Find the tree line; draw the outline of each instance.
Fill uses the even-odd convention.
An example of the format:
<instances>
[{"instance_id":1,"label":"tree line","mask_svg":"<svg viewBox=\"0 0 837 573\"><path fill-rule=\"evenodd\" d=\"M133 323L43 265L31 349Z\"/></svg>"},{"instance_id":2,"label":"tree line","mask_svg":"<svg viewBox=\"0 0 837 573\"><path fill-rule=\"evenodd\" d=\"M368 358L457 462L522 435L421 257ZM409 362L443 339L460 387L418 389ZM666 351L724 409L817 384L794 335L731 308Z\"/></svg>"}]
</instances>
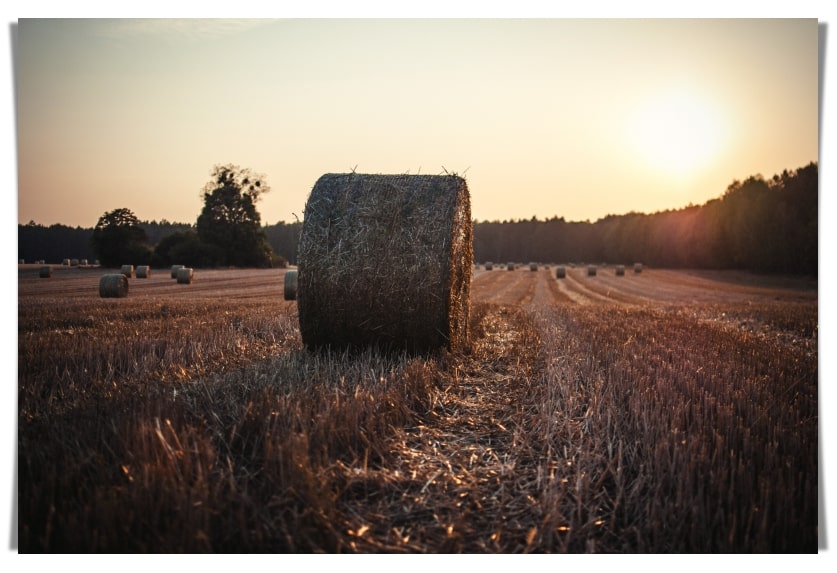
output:
<instances>
[{"instance_id":1,"label":"tree line","mask_svg":"<svg viewBox=\"0 0 837 573\"><path fill-rule=\"evenodd\" d=\"M630 264L638 261L651 266L673 268L740 269L762 272L818 275L818 164L814 163L764 179L760 174L732 182L721 196L702 205L647 214L633 212L622 215L609 215L594 222L571 222L562 218L473 222L474 257L477 262L600 262ZM195 224L135 220L128 209L118 209L105 214L93 229L55 225L45 227L32 222L18 227L18 258L28 261L44 259L50 262L71 258L101 259L102 251L94 248L97 227L100 245L114 243L113 238L103 237L104 230L110 226L129 235L115 241L138 251L107 255L115 267L123 263L116 260L127 256L137 263L158 266L181 264L198 267L227 266L280 266L297 263L297 246L302 224L298 222L262 225L254 203L267 188L262 178L234 166L216 167L213 179L204 190L205 207Z\"/></svg>"},{"instance_id":2,"label":"tree line","mask_svg":"<svg viewBox=\"0 0 837 573\"><path fill-rule=\"evenodd\" d=\"M633 213L607 216L594 222L569 222L560 218L474 223L474 259L479 262L598 262L629 264L640 262L652 266L672 268L741 269L763 272L818 275L818 165L813 162L805 167L775 175L769 180L757 175L730 184L722 196L704 204L649 214Z\"/></svg>"}]
</instances>

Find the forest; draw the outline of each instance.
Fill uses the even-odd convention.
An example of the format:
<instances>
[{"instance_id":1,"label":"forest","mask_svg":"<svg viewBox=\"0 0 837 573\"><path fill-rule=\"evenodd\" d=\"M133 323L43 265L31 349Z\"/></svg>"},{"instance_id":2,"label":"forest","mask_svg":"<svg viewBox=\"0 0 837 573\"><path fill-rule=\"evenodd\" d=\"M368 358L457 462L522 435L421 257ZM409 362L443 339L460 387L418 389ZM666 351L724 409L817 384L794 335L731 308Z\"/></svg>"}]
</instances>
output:
<instances>
[{"instance_id":1,"label":"forest","mask_svg":"<svg viewBox=\"0 0 837 573\"><path fill-rule=\"evenodd\" d=\"M474 259L478 262L583 262L631 264L637 262L656 267L708 269L742 269L758 272L817 276L818 269L818 164L812 164L766 178L761 175L752 175L743 180L733 181L722 195L703 204L647 214L634 212L607 216L595 221L567 221L562 217L496 221L474 221ZM68 258L95 259L90 243L94 228L70 227L58 224L47 227L31 221L18 227L18 258L28 262L42 259L52 263ZM301 222L279 222L261 226L277 260L296 264L296 250ZM193 224L163 221L141 221L151 247L175 232L195 229Z\"/></svg>"}]
</instances>

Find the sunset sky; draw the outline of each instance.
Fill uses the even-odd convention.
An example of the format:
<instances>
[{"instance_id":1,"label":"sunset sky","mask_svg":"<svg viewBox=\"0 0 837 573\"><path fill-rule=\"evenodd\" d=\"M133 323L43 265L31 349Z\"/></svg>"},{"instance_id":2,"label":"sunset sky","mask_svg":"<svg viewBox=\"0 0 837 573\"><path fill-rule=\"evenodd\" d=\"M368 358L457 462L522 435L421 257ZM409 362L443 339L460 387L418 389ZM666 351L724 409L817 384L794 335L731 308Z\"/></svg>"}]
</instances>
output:
<instances>
[{"instance_id":1,"label":"sunset sky","mask_svg":"<svg viewBox=\"0 0 837 573\"><path fill-rule=\"evenodd\" d=\"M201 190L215 164L236 164L264 175L272 189L257 206L265 224L302 218L305 199L319 176L327 172L458 174L466 176L472 198L472 216L479 221L561 216L569 220L590 220L631 211L650 212L700 203L721 195L733 180L798 168L818 159L818 19L400 19L120 19L19 19L16 57L18 222L92 227L106 211L127 206L141 219L194 223L202 207Z\"/></svg>"}]
</instances>

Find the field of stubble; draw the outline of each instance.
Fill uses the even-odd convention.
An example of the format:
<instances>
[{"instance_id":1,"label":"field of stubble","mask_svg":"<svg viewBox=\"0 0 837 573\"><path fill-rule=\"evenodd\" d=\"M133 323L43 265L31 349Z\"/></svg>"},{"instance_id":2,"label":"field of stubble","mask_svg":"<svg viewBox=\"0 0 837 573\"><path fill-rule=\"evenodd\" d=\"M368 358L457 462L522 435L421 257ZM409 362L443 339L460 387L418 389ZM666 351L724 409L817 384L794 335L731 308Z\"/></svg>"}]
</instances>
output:
<instances>
[{"instance_id":1,"label":"field of stubble","mask_svg":"<svg viewBox=\"0 0 837 573\"><path fill-rule=\"evenodd\" d=\"M38 266L21 265L18 277L18 548L21 553L96 552L564 553L817 552L818 294L816 281L758 276L736 272L694 272L651 269L618 277L610 266L589 277L584 266L569 268L566 279L555 279L554 268L474 271L471 287L471 346L462 354L403 355L311 353L301 347L295 302L282 300L284 270L197 270L192 285L177 284L163 268L147 279L132 278L126 299L98 297L99 269L57 268L52 279L38 279Z\"/></svg>"}]
</instances>

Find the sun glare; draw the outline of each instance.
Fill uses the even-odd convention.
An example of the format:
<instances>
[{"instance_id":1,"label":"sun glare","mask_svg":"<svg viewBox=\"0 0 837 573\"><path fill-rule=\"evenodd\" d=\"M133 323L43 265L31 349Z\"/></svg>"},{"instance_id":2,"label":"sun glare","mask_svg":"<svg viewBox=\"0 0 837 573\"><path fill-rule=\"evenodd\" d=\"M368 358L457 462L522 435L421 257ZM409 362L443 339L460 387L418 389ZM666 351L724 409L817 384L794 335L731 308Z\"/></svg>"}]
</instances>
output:
<instances>
[{"instance_id":1,"label":"sun glare","mask_svg":"<svg viewBox=\"0 0 837 573\"><path fill-rule=\"evenodd\" d=\"M688 178L720 156L726 144L726 127L721 113L710 101L694 91L683 89L676 89L658 93L636 110L630 129L635 152L654 169L676 178Z\"/></svg>"}]
</instances>

